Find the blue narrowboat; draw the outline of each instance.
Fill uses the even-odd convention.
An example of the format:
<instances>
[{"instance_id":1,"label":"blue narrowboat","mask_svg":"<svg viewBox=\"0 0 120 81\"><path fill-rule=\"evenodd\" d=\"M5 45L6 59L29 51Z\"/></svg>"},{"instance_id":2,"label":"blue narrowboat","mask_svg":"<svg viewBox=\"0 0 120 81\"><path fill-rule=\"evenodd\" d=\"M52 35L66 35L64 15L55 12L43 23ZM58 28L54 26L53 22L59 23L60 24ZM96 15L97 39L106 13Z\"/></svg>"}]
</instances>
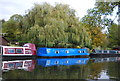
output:
<instances>
[{"instance_id":1,"label":"blue narrowboat","mask_svg":"<svg viewBox=\"0 0 120 81\"><path fill-rule=\"evenodd\" d=\"M39 65L45 67L53 66L62 65L68 66L71 65L83 65L87 64L90 58L41 58L37 59L37 65Z\"/></svg>"},{"instance_id":2,"label":"blue narrowboat","mask_svg":"<svg viewBox=\"0 0 120 81\"><path fill-rule=\"evenodd\" d=\"M88 50L86 49L72 48L38 48L37 52L37 56L50 57L55 57L68 56L88 56L89 54Z\"/></svg>"}]
</instances>

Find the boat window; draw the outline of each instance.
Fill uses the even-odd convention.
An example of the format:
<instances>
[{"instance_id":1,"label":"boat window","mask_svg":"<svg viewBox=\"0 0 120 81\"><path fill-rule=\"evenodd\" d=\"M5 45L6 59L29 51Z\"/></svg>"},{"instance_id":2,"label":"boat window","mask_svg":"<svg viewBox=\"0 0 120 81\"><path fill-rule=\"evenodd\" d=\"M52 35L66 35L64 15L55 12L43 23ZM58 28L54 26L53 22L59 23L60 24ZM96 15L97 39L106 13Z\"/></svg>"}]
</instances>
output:
<instances>
[{"instance_id":1,"label":"boat window","mask_svg":"<svg viewBox=\"0 0 120 81\"><path fill-rule=\"evenodd\" d=\"M15 49L8 49L8 53L15 53Z\"/></svg>"},{"instance_id":2,"label":"boat window","mask_svg":"<svg viewBox=\"0 0 120 81\"><path fill-rule=\"evenodd\" d=\"M104 52L105 53L107 53L106 49Z\"/></svg>"},{"instance_id":3,"label":"boat window","mask_svg":"<svg viewBox=\"0 0 120 81\"><path fill-rule=\"evenodd\" d=\"M102 53L102 50L98 50L98 53Z\"/></svg>"},{"instance_id":4,"label":"boat window","mask_svg":"<svg viewBox=\"0 0 120 81\"><path fill-rule=\"evenodd\" d=\"M65 62L68 63L68 61Z\"/></svg>"},{"instance_id":5,"label":"boat window","mask_svg":"<svg viewBox=\"0 0 120 81\"><path fill-rule=\"evenodd\" d=\"M66 52L67 53L69 53L68 49Z\"/></svg>"},{"instance_id":6,"label":"boat window","mask_svg":"<svg viewBox=\"0 0 120 81\"><path fill-rule=\"evenodd\" d=\"M120 52L116 51L117 54Z\"/></svg>"},{"instance_id":7,"label":"boat window","mask_svg":"<svg viewBox=\"0 0 120 81\"><path fill-rule=\"evenodd\" d=\"M106 61L104 62L108 61L107 58L103 58L103 61Z\"/></svg>"},{"instance_id":8,"label":"boat window","mask_svg":"<svg viewBox=\"0 0 120 81\"><path fill-rule=\"evenodd\" d=\"M87 53L89 53L88 49L84 51Z\"/></svg>"},{"instance_id":9,"label":"boat window","mask_svg":"<svg viewBox=\"0 0 120 81\"><path fill-rule=\"evenodd\" d=\"M13 63L9 63L11 64L8 64L9 68L14 68L14 64Z\"/></svg>"},{"instance_id":10,"label":"boat window","mask_svg":"<svg viewBox=\"0 0 120 81\"><path fill-rule=\"evenodd\" d=\"M86 61L82 60L81 59L81 63L84 63Z\"/></svg>"},{"instance_id":11,"label":"boat window","mask_svg":"<svg viewBox=\"0 0 120 81\"><path fill-rule=\"evenodd\" d=\"M16 63L17 68L18 67L22 67L22 64L24 63Z\"/></svg>"},{"instance_id":12,"label":"boat window","mask_svg":"<svg viewBox=\"0 0 120 81\"><path fill-rule=\"evenodd\" d=\"M48 53L51 53L49 52L51 51L47 50Z\"/></svg>"},{"instance_id":13,"label":"boat window","mask_svg":"<svg viewBox=\"0 0 120 81\"><path fill-rule=\"evenodd\" d=\"M78 53L81 53L81 51L78 51Z\"/></svg>"},{"instance_id":14,"label":"boat window","mask_svg":"<svg viewBox=\"0 0 120 81\"><path fill-rule=\"evenodd\" d=\"M110 50L110 53L114 54L115 52L116 54L116 51Z\"/></svg>"},{"instance_id":15,"label":"boat window","mask_svg":"<svg viewBox=\"0 0 120 81\"><path fill-rule=\"evenodd\" d=\"M25 54L31 54L33 52L31 50L27 49L25 50Z\"/></svg>"},{"instance_id":16,"label":"boat window","mask_svg":"<svg viewBox=\"0 0 120 81\"><path fill-rule=\"evenodd\" d=\"M60 61L55 61L55 64L58 64L59 62Z\"/></svg>"},{"instance_id":17,"label":"boat window","mask_svg":"<svg viewBox=\"0 0 120 81\"><path fill-rule=\"evenodd\" d=\"M115 58L113 57L109 58L110 61L115 61L116 60L116 56Z\"/></svg>"},{"instance_id":18,"label":"boat window","mask_svg":"<svg viewBox=\"0 0 120 81\"><path fill-rule=\"evenodd\" d=\"M85 51L82 51L82 53L85 53Z\"/></svg>"},{"instance_id":19,"label":"boat window","mask_svg":"<svg viewBox=\"0 0 120 81\"><path fill-rule=\"evenodd\" d=\"M60 51L56 51L54 52L58 54L59 52Z\"/></svg>"},{"instance_id":20,"label":"boat window","mask_svg":"<svg viewBox=\"0 0 120 81\"><path fill-rule=\"evenodd\" d=\"M118 53L118 51L115 52Z\"/></svg>"},{"instance_id":21,"label":"boat window","mask_svg":"<svg viewBox=\"0 0 120 81\"><path fill-rule=\"evenodd\" d=\"M78 60L78 64L79 63L82 61Z\"/></svg>"},{"instance_id":22,"label":"boat window","mask_svg":"<svg viewBox=\"0 0 120 81\"><path fill-rule=\"evenodd\" d=\"M117 52L120 54L120 51Z\"/></svg>"},{"instance_id":23,"label":"boat window","mask_svg":"<svg viewBox=\"0 0 120 81\"><path fill-rule=\"evenodd\" d=\"M16 53L23 53L22 49L16 49Z\"/></svg>"},{"instance_id":24,"label":"boat window","mask_svg":"<svg viewBox=\"0 0 120 81\"><path fill-rule=\"evenodd\" d=\"M25 62L24 66L29 67L31 67L32 63L31 61L25 61Z\"/></svg>"},{"instance_id":25,"label":"boat window","mask_svg":"<svg viewBox=\"0 0 120 81\"><path fill-rule=\"evenodd\" d=\"M50 64L50 60L47 60L46 65L49 65Z\"/></svg>"}]
</instances>

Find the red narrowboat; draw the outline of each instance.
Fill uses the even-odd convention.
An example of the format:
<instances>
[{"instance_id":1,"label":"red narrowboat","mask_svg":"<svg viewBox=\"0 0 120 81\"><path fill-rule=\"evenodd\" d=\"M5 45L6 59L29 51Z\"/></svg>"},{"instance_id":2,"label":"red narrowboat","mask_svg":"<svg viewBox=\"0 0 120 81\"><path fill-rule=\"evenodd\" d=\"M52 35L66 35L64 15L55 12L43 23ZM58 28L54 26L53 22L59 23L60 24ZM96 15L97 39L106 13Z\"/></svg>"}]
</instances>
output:
<instances>
[{"instance_id":1,"label":"red narrowboat","mask_svg":"<svg viewBox=\"0 0 120 81\"><path fill-rule=\"evenodd\" d=\"M12 61L3 61L2 64L2 70L3 72L7 72L11 70L18 69L23 69L27 71L31 71L34 70L35 66L35 60L16 60Z\"/></svg>"},{"instance_id":2,"label":"red narrowboat","mask_svg":"<svg viewBox=\"0 0 120 81\"><path fill-rule=\"evenodd\" d=\"M31 43L27 43L26 45L25 43L23 47L19 47L7 46L1 46L0 48L2 56L32 56L36 55L36 49L35 45Z\"/></svg>"}]
</instances>

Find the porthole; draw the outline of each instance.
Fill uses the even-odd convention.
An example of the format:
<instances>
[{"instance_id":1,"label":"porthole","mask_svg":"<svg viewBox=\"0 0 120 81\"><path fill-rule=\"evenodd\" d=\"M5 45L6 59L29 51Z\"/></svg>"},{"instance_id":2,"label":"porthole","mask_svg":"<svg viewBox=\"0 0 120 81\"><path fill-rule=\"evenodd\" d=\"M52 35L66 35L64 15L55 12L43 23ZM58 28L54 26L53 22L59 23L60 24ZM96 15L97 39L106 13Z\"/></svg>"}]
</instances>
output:
<instances>
[{"instance_id":1,"label":"porthole","mask_svg":"<svg viewBox=\"0 0 120 81\"><path fill-rule=\"evenodd\" d=\"M78 53L81 53L81 51L78 51Z\"/></svg>"},{"instance_id":2,"label":"porthole","mask_svg":"<svg viewBox=\"0 0 120 81\"><path fill-rule=\"evenodd\" d=\"M58 52L60 51L55 51L56 54L60 53Z\"/></svg>"},{"instance_id":3,"label":"porthole","mask_svg":"<svg viewBox=\"0 0 120 81\"><path fill-rule=\"evenodd\" d=\"M51 53L49 52L51 51L47 50L48 53Z\"/></svg>"},{"instance_id":4,"label":"porthole","mask_svg":"<svg viewBox=\"0 0 120 81\"><path fill-rule=\"evenodd\" d=\"M82 53L85 53L83 50Z\"/></svg>"},{"instance_id":5,"label":"porthole","mask_svg":"<svg viewBox=\"0 0 120 81\"><path fill-rule=\"evenodd\" d=\"M55 64L58 64L59 62L60 61L55 61Z\"/></svg>"},{"instance_id":6,"label":"porthole","mask_svg":"<svg viewBox=\"0 0 120 81\"><path fill-rule=\"evenodd\" d=\"M67 53L69 53L68 49L66 52Z\"/></svg>"},{"instance_id":7,"label":"porthole","mask_svg":"<svg viewBox=\"0 0 120 81\"><path fill-rule=\"evenodd\" d=\"M82 60L81 59L81 63L84 63L86 61Z\"/></svg>"},{"instance_id":8,"label":"porthole","mask_svg":"<svg viewBox=\"0 0 120 81\"><path fill-rule=\"evenodd\" d=\"M80 63L80 60L78 60L78 63Z\"/></svg>"},{"instance_id":9,"label":"porthole","mask_svg":"<svg viewBox=\"0 0 120 81\"><path fill-rule=\"evenodd\" d=\"M65 62L68 63L68 61Z\"/></svg>"}]
</instances>

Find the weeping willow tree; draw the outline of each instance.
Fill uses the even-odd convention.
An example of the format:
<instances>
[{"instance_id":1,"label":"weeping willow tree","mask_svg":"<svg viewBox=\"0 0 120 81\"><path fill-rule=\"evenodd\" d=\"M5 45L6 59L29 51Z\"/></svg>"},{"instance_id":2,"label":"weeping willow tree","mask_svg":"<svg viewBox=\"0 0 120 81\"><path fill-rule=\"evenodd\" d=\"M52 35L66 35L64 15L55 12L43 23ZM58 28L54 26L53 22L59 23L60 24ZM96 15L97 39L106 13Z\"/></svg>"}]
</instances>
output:
<instances>
[{"instance_id":1,"label":"weeping willow tree","mask_svg":"<svg viewBox=\"0 0 120 81\"><path fill-rule=\"evenodd\" d=\"M75 14L75 10L68 7L70 6L62 4L57 4L54 6L51 5L47 3L42 3L44 4L34 4L34 7L28 10L28 11L25 15L20 18L17 17L13 17L10 19L15 20L13 19L17 18L17 22L18 20L21 24L20 25L21 29L17 29L20 31L19 37L21 37L22 38L18 38L22 41L27 41L33 43L34 43L39 46L43 46L50 47L55 46L55 47L59 45L63 45L64 48L67 45L71 45L71 47L76 45L85 46L90 46L91 44L91 38L86 30L86 28L80 23L79 18L77 18ZM16 25L15 26L10 22L10 24L6 24L8 23L7 21L5 24L15 27ZM10 32L14 32L12 31L7 31ZM6 30L9 30L9 28L7 27L8 29ZM16 34L15 32L14 36ZM12 20L8 20L10 21ZM6 28L5 26L4 28Z\"/></svg>"},{"instance_id":2,"label":"weeping willow tree","mask_svg":"<svg viewBox=\"0 0 120 81\"><path fill-rule=\"evenodd\" d=\"M26 30L24 31L23 36L27 38L24 40L28 40L32 42L33 43L46 45L44 46L55 45L56 45L60 43L69 44L84 46L90 46L91 42L90 37L88 33L84 27L83 27L79 21L79 20L75 15L75 10L71 9L70 9L68 5L58 4L57 4L54 6L49 5L48 3L43 3L45 4L35 4L33 8L28 11L28 15L27 13L24 17L25 23L24 21L24 26Z\"/></svg>"}]
</instances>

